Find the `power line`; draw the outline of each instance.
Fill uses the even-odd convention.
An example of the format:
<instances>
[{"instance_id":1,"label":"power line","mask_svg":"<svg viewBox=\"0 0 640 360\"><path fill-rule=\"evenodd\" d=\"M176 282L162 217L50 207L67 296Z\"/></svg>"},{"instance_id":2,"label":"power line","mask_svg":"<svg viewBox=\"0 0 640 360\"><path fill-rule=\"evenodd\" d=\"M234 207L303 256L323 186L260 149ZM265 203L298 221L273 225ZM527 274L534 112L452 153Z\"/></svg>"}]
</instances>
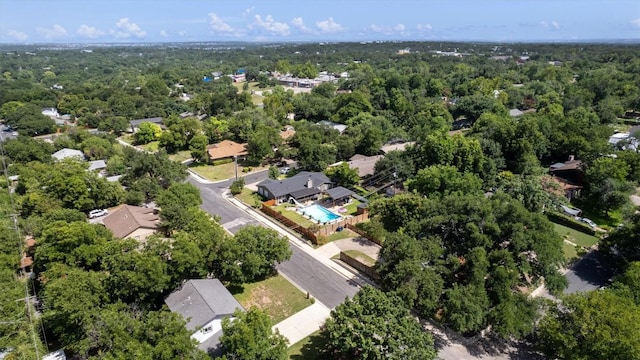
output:
<instances>
[{"instance_id":1,"label":"power line","mask_svg":"<svg viewBox=\"0 0 640 360\"><path fill-rule=\"evenodd\" d=\"M24 252L24 241L17 220L18 216L14 200L14 195L11 189L11 182L8 173L8 166L6 160L6 155L3 143L0 140L0 158L2 159L3 173L6 180L7 189L9 200L10 216L12 223L11 227L17 236L18 244L18 254L21 259ZM30 331L36 358L38 360L40 359L38 342L36 336L36 330L34 325L35 317L31 303L31 299L36 297L31 295L29 284L31 284L31 288L35 289L32 276L29 276L29 281L24 281L24 291L25 297L15 301L25 301L25 306L26 314L28 318ZM44 329L41 323L41 329L44 337ZM25 268L20 268L23 273Z\"/></svg>"}]
</instances>

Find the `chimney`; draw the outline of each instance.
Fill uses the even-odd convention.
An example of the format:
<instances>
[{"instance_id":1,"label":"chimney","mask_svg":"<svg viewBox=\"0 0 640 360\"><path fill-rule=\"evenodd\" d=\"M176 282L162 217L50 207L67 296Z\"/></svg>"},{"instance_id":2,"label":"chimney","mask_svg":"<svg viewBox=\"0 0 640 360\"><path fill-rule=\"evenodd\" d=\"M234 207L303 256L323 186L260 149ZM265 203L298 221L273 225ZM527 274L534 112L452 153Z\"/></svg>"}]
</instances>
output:
<instances>
[{"instance_id":1,"label":"chimney","mask_svg":"<svg viewBox=\"0 0 640 360\"><path fill-rule=\"evenodd\" d=\"M570 162L575 160L575 155L569 155L568 161Z\"/></svg>"},{"instance_id":2,"label":"chimney","mask_svg":"<svg viewBox=\"0 0 640 360\"><path fill-rule=\"evenodd\" d=\"M310 174L309 176L306 183L306 187L308 188L312 188L313 185L312 180Z\"/></svg>"}]
</instances>

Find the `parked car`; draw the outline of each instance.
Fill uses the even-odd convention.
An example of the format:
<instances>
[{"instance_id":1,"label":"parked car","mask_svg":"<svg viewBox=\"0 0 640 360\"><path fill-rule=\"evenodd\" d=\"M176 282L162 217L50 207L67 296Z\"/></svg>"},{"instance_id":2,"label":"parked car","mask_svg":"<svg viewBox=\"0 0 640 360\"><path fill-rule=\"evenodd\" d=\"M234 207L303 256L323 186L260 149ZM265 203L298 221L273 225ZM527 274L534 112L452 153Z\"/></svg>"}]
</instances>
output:
<instances>
[{"instance_id":1,"label":"parked car","mask_svg":"<svg viewBox=\"0 0 640 360\"><path fill-rule=\"evenodd\" d=\"M282 174L286 174L289 173L290 169L288 166L286 167L284 167L280 169L280 173Z\"/></svg>"},{"instance_id":2,"label":"parked car","mask_svg":"<svg viewBox=\"0 0 640 360\"><path fill-rule=\"evenodd\" d=\"M104 209L94 209L89 212L89 218L92 219L99 217L104 216L108 214L108 210Z\"/></svg>"},{"instance_id":3,"label":"parked car","mask_svg":"<svg viewBox=\"0 0 640 360\"><path fill-rule=\"evenodd\" d=\"M587 218L582 217L578 219L578 220L587 224L593 228L597 227L597 224L591 220Z\"/></svg>"}]
</instances>

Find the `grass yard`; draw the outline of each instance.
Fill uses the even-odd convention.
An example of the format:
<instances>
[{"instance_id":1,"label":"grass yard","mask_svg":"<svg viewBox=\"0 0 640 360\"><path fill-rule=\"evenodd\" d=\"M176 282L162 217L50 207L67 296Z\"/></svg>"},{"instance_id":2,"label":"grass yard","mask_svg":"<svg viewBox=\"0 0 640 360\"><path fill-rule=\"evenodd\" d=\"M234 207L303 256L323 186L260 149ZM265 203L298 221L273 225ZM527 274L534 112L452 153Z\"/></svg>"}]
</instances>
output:
<instances>
[{"instance_id":1,"label":"grass yard","mask_svg":"<svg viewBox=\"0 0 640 360\"><path fill-rule=\"evenodd\" d=\"M618 210L609 212L605 215L600 212L586 206L582 207L583 212L582 216L592 220L600 227L606 230L609 230L615 228L619 224L623 222L623 217L621 211Z\"/></svg>"},{"instance_id":2,"label":"grass yard","mask_svg":"<svg viewBox=\"0 0 640 360\"><path fill-rule=\"evenodd\" d=\"M350 204L344 207L347 209L347 214L352 215L356 213L357 211L357 207L362 203L358 200L354 199L352 199Z\"/></svg>"},{"instance_id":3,"label":"grass yard","mask_svg":"<svg viewBox=\"0 0 640 360\"><path fill-rule=\"evenodd\" d=\"M287 218L297 223L297 224L306 228L307 228L315 223L313 222L295 211L295 206L287 203L284 203L271 208L277 211L281 211L281 214Z\"/></svg>"},{"instance_id":4,"label":"grass yard","mask_svg":"<svg viewBox=\"0 0 640 360\"><path fill-rule=\"evenodd\" d=\"M256 203L256 199L260 199L260 195L258 193L251 190L247 188L243 188L243 189L242 193L235 195L236 198L246 204L246 205L254 207L255 203Z\"/></svg>"},{"instance_id":5,"label":"grass yard","mask_svg":"<svg viewBox=\"0 0 640 360\"><path fill-rule=\"evenodd\" d=\"M188 150L182 150L184 151L180 151L174 154L170 154L168 158L174 161L181 162L187 160L191 158L191 152Z\"/></svg>"},{"instance_id":6,"label":"grass yard","mask_svg":"<svg viewBox=\"0 0 640 360\"><path fill-rule=\"evenodd\" d=\"M159 141L153 141L149 143L141 146L145 151L150 152L157 152L159 148Z\"/></svg>"},{"instance_id":7,"label":"grass yard","mask_svg":"<svg viewBox=\"0 0 640 360\"><path fill-rule=\"evenodd\" d=\"M376 260L358 250L345 250L344 253L358 260L364 264L371 266L375 265L376 261Z\"/></svg>"},{"instance_id":8,"label":"grass yard","mask_svg":"<svg viewBox=\"0 0 640 360\"><path fill-rule=\"evenodd\" d=\"M328 241L332 241L344 239L356 237L360 236L359 235L352 231L346 228L345 229L339 232L335 232L328 237Z\"/></svg>"},{"instance_id":9,"label":"grass yard","mask_svg":"<svg viewBox=\"0 0 640 360\"><path fill-rule=\"evenodd\" d=\"M563 250L565 259L569 262L573 260L578 258L577 252L575 246L565 242L563 242Z\"/></svg>"},{"instance_id":10,"label":"grass yard","mask_svg":"<svg viewBox=\"0 0 640 360\"><path fill-rule=\"evenodd\" d=\"M134 139L132 134L123 134L119 139L131 145L133 145Z\"/></svg>"},{"instance_id":11,"label":"grass yard","mask_svg":"<svg viewBox=\"0 0 640 360\"><path fill-rule=\"evenodd\" d=\"M196 165L189 168L199 175L207 179L212 181L225 180L231 178L235 176L235 163L226 163L228 164L215 165L217 166L209 165Z\"/></svg>"},{"instance_id":12,"label":"grass yard","mask_svg":"<svg viewBox=\"0 0 640 360\"><path fill-rule=\"evenodd\" d=\"M289 359L294 360L316 360L320 358L320 354L322 350L326 347L327 340L322 334L320 330L319 330L289 347L288 352Z\"/></svg>"},{"instance_id":13,"label":"grass yard","mask_svg":"<svg viewBox=\"0 0 640 360\"><path fill-rule=\"evenodd\" d=\"M598 242L598 238L594 236L586 234L581 232L559 224L554 223L555 231L559 234L565 239L576 244L584 247L589 248Z\"/></svg>"},{"instance_id":14,"label":"grass yard","mask_svg":"<svg viewBox=\"0 0 640 360\"><path fill-rule=\"evenodd\" d=\"M231 288L233 295L245 309L256 307L264 311L270 316L271 320L274 325L312 304L312 300L306 298L306 294L303 293L281 276L277 275L255 283L245 284L238 290Z\"/></svg>"}]
</instances>

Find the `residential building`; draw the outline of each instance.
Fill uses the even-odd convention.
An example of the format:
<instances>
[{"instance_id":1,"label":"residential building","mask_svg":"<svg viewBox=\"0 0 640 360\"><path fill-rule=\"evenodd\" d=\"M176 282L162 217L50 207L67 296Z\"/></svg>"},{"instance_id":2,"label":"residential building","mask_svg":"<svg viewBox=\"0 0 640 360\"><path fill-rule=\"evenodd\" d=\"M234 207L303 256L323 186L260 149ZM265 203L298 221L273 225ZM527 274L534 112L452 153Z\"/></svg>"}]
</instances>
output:
<instances>
[{"instance_id":1,"label":"residential building","mask_svg":"<svg viewBox=\"0 0 640 360\"><path fill-rule=\"evenodd\" d=\"M181 288L173 292L164 300L171 311L180 314L186 322L187 329L193 333L191 337L199 343L198 347L212 356L221 355L220 338L222 334L222 319L233 316L236 310L244 311L244 309L218 279L193 279L184 283Z\"/></svg>"},{"instance_id":2,"label":"residential building","mask_svg":"<svg viewBox=\"0 0 640 360\"><path fill-rule=\"evenodd\" d=\"M415 144L415 142L398 142L400 143L386 144L381 147L381 151L385 154L391 151L404 151L408 148L407 147L411 146Z\"/></svg>"},{"instance_id":3,"label":"residential building","mask_svg":"<svg viewBox=\"0 0 640 360\"><path fill-rule=\"evenodd\" d=\"M327 120L323 120L317 123L319 125L327 126L336 130L341 134L347 129L347 125L335 123Z\"/></svg>"},{"instance_id":4,"label":"residential building","mask_svg":"<svg viewBox=\"0 0 640 360\"><path fill-rule=\"evenodd\" d=\"M137 119L129 121L130 125L130 131L131 133L135 133L140 125L140 124L144 122L148 122L156 124L162 126L160 127L164 127L164 125L162 125L162 120L164 120L160 117L155 117L153 118Z\"/></svg>"},{"instance_id":5,"label":"residential building","mask_svg":"<svg viewBox=\"0 0 640 360\"><path fill-rule=\"evenodd\" d=\"M367 156L359 154L355 154L357 155L352 156L347 163L351 169L358 169L358 174L361 179L364 179L371 176L375 173L375 164L385 156L381 155Z\"/></svg>"},{"instance_id":6,"label":"residential building","mask_svg":"<svg viewBox=\"0 0 640 360\"><path fill-rule=\"evenodd\" d=\"M303 171L287 179L279 180L268 179L263 181L257 185L258 193L267 199L274 200L279 204L288 201L292 198L298 202L318 200L320 195L331 187L332 183L328 177L322 173L318 172L309 172Z\"/></svg>"},{"instance_id":7,"label":"residential building","mask_svg":"<svg viewBox=\"0 0 640 360\"><path fill-rule=\"evenodd\" d=\"M584 163L580 160L576 160L574 155L570 155L567 161L552 164L549 171L553 178L560 186L569 200L572 200L580 196L581 190L583 189L584 173Z\"/></svg>"},{"instance_id":8,"label":"residential building","mask_svg":"<svg viewBox=\"0 0 640 360\"><path fill-rule=\"evenodd\" d=\"M65 159L72 158L84 161L85 157L83 152L79 150L67 148L64 148L52 154L52 157L54 157L56 161L61 161Z\"/></svg>"},{"instance_id":9,"label":"residential building","mask_svg":"<svg viewBox=\"0 0 640 360\"><path fill-rule=\"evenodd\" d=\"M103 224L118 238L132 238L143 242L160 228L160 219L156 209L127 205L125 204L114 210L102 220Z\"/></svg>"},{"instance_id":10,"label":"residential building","mask_svg":"<svg viewBox=\"0 0 640 360\"><path fill-rule=\"evenodd\" d=\"M105 160L97 160L93 161L90 161L89 164L88 170L91 171L98 170L102 170L106 168L107 166Z\"/></svg>"},{"instance_id":11,"label":"residential building","mask_svg":"<svg viewBox=\"0 0 640 360\"><path fill-rule=\"evenodd\" d=\"M224 140L224 141L209 146L207 150L209 157L211 161L235 157L244 156L248 155L247 146L246 142L241 144L230 140Z\"/></svg>"}]
</instances>

